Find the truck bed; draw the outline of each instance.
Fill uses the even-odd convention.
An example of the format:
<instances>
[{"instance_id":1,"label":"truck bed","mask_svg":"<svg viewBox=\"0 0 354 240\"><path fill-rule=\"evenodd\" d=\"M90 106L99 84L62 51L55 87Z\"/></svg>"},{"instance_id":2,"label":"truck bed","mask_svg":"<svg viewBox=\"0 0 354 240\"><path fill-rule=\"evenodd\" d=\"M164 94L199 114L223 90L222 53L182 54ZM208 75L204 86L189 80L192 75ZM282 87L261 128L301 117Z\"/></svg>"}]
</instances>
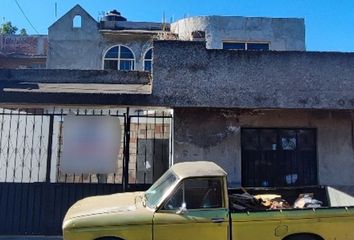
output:
<instances>
[{"instance_id":1,"label":"truck bed","mask_svg":"<svg viewBox=\"0 0 354 240\"><path fill-rule=\"evenodd\" d=\"M315 239L328 239L349 240L354 239L354 231L353 227L354 217L354 198L350 195L351 201L347 202L348 206L335 206L331 205L331 200L328 193L328 187L324 186L315 186L311 187L285 188L257 188L235 189L229 189L230 209L230 219L232 239L260 239L260 232L263 240L277 240L284 239L288 236L299 234L304 234L319 237ZM323 202L322 206L318 208L297 208L277 209L273 210L267 209L246 209L242 210L233 208L231 200L234 194L245 194L245 189L248 194L254 195L265 194L274 194L281 195L281 198L285 200L292 206L300 194L309 193L313 193L313 198ZM337 193L336 198L337 202L341 195ZM343 193L344 198L347 194Z\"/></svg>"},{"instance_id":2,"label":"truck bed","mask_svg":"<svg viewBox=\"0 0 354 240\"><path fill-rule=\"evenodd\" d=\"M322 202L321 208L338 207L340 206L331 206L328 191L328 186L309 186L307 187L294 187L272 188L239 188L229 189L230 211L233 212L241 212L264 211L268 211L269 209L247 209L242 210L233 208L234 205L232 201L236 193L236 195L244 194L246 190L246 192L251 195L270 194L274 194L281 195L281 198L285 200L291 206L293 206L296 200L300 194L306 194L308 193L313 194L313 198ZM354 206L354 200L353 202L350 206Z\"/></svg>"}]
</instances>

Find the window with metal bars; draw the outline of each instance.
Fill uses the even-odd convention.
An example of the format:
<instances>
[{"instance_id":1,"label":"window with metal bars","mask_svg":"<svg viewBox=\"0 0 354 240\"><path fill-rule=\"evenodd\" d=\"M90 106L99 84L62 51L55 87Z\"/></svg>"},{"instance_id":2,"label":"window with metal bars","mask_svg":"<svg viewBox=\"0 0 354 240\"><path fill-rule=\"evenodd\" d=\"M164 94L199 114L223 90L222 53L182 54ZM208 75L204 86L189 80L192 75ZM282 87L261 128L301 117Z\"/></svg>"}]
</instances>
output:
<instances>
[{"instance_id":1,"label":"window with metal bars","mask_svg":"<svg viewBox=\"0 0 354 240\"><path fill-rule=\"evenodd\" d=\"M257 51L268 51L270 43L266 42L223 42L223 49L230 50L240 50Z\"/></svg>"},{"instance_id":2,"label":"window with metal bars","mask_svg":"<svg viewBox=\"0 0 354 240\"><path fill-rule=\"evenodd\" d=\"M277 128L273 129L267 128L243 128L241 132L241 140L242 144L241 148L242 160L242 185L246 187L273 187L296 186L317 185L317 167L316 144L316 129L287 129Z\"/></svg>"}]
</instances>

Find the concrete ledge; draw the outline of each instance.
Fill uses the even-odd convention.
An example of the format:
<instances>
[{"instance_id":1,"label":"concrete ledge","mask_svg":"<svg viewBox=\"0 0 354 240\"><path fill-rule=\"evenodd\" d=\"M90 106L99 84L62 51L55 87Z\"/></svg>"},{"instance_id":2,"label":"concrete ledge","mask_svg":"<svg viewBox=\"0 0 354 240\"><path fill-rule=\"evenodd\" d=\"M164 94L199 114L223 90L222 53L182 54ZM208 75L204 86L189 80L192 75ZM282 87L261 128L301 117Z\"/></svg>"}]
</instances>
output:
<instances>
[{"instance_id":1,"label":"concrete ledge","mask_svg":"<svg viewBox=\"0 0 354 240\"><path fill-rule=\"evenodd\" d=\"M23 83L23 84L11 86L3 86L2 88L0 83L0 88L4 92L10 92L14 93L18 92L35 93L54 93L59 94L63 93L82 94L151 94L151 84L101 84L91 83L87 84L79 83L43 83L33 84Z\"/></svg>"},{"instance_id":2,"label":"concrete ledge","mask_svg":"<svg viewBox=\"0 0 354 240\"><path fill-rule=\"evenodd\" d=\"M90 83L113 84L149 84L151 81L151 74L147 72L131 71L98 70L76 70L54 69L0 69L0 83L19 83L23 82L36 83L83 83L87 84Z\"/></svg>"}]
</instances>

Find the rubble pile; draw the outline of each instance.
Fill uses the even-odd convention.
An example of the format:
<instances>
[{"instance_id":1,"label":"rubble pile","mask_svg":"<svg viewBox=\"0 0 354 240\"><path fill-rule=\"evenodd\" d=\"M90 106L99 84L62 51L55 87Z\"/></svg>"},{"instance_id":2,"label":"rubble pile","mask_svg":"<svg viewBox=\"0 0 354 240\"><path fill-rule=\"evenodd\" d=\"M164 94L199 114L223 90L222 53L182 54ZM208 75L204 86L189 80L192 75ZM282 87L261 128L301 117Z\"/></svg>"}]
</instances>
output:
<instances>
[{"instance_id":1,"label":"rubble pile","mask_svg":"<svg viewBox=\"0 0 354 240\"><path fill-rule=\"evenodd\" d=\"M323 203L322 202L318 200L313 198L313 193L307 193L305 194L300 194L298 198L296 200L294 204L294 208L317 208L321 207Z\"/></svg>"},{"instance_id":2,"label":"rubble pile","mask_svg":"<svg viewBox=\"0 0 354 240\"><path fill-rule=\"evenodd\" d=\"M252 195L246 192L242 194L232 194L229 196L230 202L230 208L239 211L246 211L244 210L253 211L267 210L286 209L290 209L297 208L295 209L310 208L317 208L322 207L322 202L314 198L314 193L308 193L300 194L295 201L293 205L291 205L284 199L283 199L281 195L273 194L266 194Z\"/></svg>"}]
</instances>

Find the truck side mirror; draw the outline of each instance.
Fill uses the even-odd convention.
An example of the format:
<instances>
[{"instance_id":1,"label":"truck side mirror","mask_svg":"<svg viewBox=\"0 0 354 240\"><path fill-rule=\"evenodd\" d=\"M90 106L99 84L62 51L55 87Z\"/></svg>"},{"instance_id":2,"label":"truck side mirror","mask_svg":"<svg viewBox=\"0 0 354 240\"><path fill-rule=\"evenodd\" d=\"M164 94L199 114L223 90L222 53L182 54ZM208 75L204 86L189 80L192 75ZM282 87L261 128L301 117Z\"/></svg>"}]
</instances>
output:
<instances>
[{"instance_id":1,"label":"truck side mirror","mask_svg":"<svg viewBox=\"0 0 354 240\"><path fill-rule=\"evenodd\" d=\"M176 214L183 214L189 211L187 209L186 207L186 204L187 203L183 202L181 207L177 210Z\"/></svg>"}]
</instances>

